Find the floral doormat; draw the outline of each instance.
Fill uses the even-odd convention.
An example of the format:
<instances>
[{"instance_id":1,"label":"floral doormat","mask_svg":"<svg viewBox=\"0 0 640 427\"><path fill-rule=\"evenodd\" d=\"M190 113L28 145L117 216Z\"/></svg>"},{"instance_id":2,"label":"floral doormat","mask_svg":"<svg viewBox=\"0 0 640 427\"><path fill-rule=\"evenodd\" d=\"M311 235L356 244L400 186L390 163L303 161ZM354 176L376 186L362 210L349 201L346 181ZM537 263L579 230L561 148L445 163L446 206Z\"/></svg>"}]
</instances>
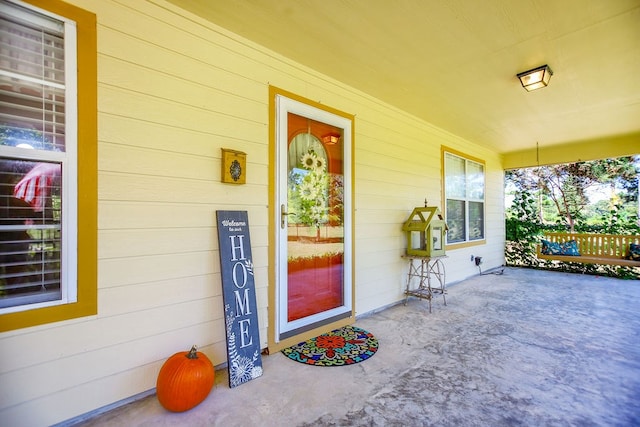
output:
<instances>
[{"instance_id":1,"label":"floral doormat","mask_svg":"<svg viewBox=\"0 0 640 427\"><path fill-rule=\"evenodd\" d=\"M378 349L378 340L369 332L360 328L352 326L345 326L285 349L281 352L286 356L291 359L298 362L318 366L340 366L349 365L361 362L373 356Z\"/></svg>"}]
</instances>

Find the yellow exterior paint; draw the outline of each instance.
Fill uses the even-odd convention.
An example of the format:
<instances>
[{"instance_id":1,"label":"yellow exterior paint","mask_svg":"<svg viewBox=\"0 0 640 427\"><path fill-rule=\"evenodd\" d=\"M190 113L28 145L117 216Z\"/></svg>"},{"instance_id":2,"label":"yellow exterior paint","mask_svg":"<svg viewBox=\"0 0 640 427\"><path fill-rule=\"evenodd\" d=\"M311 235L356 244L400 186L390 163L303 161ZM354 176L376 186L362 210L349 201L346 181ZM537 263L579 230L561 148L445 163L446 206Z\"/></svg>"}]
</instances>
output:
<instances>
[{"instance_id":1,"label":"yellow exterior paint","mask_svg":"<svg viewBox=\"0 0 640 427\"><path fill-rule=\"evenodd\" d=\"M554 146L546 146L538 148L533 143L531 149L503 154L503 169L513 169L555 164L611 158L636 155L640 155L640 133L603 139L578 142Z\"/></svg>"},{"instance_id":2,"label":"yellow exterior paint","mask_svg":"<svg viewBox=\"0 0 640 427\"><path fill-rule=\"evenodd\" d=\"M48 307L0 315L0 332L29 327L96 314L97 310L97 71L96 38L96 15L58 0L25 0L35 6L40 7L75 21L77 25L78 51L78 91L83 95L78 97L78 256L78 291L76 303Z\"/></svg>"},{"instance_id":3,"label":"yellow exterior paint","mask_svg":"<svg viewBox=\"0 0 640 427\"><path fill-rule=\"evenodd\" d=\"M478 273L468 255L482 255L486 269L504 263L503 162L498 154L434 126L355 89L305 67L160 0L125 2L113 0L68 0L71 4L95 14L97 29L97 107L81 106L82 112L98 112L97 217L96 212L96 176L81 180L83 232L98 234L97 250L82 238L83 250L79 255L83 275L97 277L97 311L95 315L0 333L0 425L42 426L55 424L153 389L160 366L171 354L197 345L218 367L226 362L224 318L215 215L216 210L247 210L249 218L257 297L261 347L269 347L274 256L270 230L274 224L272 127L269 105L271 87L353 114L358 122L353 129L354 264L353 277L356 316L402 301L407 265L403 258L406 242L401 226L413 208L424 202L442 200L441 145L485 161L486 197L486 240L482 246L447 250L446 269L449 283ZM232 186L220 182L222 147L247 153L247 184ZM82 153L84 167L95 168L95 151ZM58 318L45 316L45 323Z\"/></svg>"}]
</instances>

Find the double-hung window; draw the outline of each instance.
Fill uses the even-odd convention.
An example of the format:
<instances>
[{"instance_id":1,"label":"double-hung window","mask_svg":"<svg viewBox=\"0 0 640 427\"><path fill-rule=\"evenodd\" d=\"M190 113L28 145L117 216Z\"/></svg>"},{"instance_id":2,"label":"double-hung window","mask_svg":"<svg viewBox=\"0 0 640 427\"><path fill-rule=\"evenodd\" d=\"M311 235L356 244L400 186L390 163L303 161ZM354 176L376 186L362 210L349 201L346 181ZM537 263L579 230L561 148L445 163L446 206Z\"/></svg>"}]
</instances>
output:
<instances>
[{"instance_id":1,"label":"double-hung window","mask_svg":"<svg viewBox=\"0 0 640 427\"><path fill-rule=\"evenodd\" d=\"M76 21L51 11L34 7L27 2L0 0L0 149L0 315L16 324L10 325L3 321L2 330L74 317L74 313L56 314L50 310L51 317L32 321L10 315L31 310L78 304L80 312L86 314L86 293L79 296L78 258L79 238L91 237L79 232L78 214L85 208L78 203L79 162L78 157L79 140L78 87L78 34ZM95 146L96 141L90 135L96 132L84 130L83 135L88 136L82 143ZM63 3L55 0L48 4L54 9ZM90 122L96 111L85 115ZM88 95L95 108L95 95ZM93 182L93 175L89 170L88 179ZM61 10L69 11L65 5Z\"/></svg>"},{"instance_id":2,"label":"double-hung window","mask_svg":"<svg viewBox=\"0 0 640 427\"><path fill-rule=\"evenodd\" d=\"M471 158L453 150L443 148L444 180L445 212L446 221L448 226L447 239L447 244L454 244L484 240L485 236L485 166L483 161Z\"/></svg>"}]
</instances>

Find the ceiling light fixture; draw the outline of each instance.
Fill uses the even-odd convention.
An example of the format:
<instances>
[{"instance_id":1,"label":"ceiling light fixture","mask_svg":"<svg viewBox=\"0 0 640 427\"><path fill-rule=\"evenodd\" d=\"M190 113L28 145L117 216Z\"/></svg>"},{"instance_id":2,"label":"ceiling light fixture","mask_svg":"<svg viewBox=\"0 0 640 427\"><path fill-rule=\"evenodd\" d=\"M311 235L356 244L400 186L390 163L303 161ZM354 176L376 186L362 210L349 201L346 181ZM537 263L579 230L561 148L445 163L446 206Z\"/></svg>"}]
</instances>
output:
<instances>
[{"instance_id":1,"label":"ceiling light fixture","mask_svg":"<svg viewBox=\"0 0 640 427\"><path fill-rule=\"evenodd\" d=\"M543 66L517 74L517 76L520 80L523 87L528 91L532 91L541 88L545 87L548 85L550 78L553 73L548 65L543 65Z\"/></svg>"},{"instance_id":2,"label":"ceiling light fixture","mask_svg":"<svg viewBox=\"0 0 640 427\"><path fill-rule=\"evenodd\" d=\"M339 142L341 135L338 133L330 133L322 137L322 141L327 145L334 145L338 142Z\"/></svg>"}]
</instances>

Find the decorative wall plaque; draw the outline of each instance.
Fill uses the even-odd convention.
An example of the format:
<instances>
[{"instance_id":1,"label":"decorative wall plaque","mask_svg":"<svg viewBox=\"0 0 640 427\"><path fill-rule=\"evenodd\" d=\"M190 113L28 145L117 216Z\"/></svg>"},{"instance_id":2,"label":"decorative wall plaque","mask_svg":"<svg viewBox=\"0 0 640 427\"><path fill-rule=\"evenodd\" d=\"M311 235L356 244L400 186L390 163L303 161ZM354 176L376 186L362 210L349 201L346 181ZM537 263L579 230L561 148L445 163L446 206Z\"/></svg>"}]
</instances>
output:
<instances>
[{"instance_id":1,"label":"decorative wall plaque","mask_svg":"<svg viewBox=\"0 0 640 427\"><path fill-rule=\"evenodd\" d=\"M255 285L247 211L216 211L217 221L225 319L229 378L229 387L235 387L262 375L262 367Z\"/></svg>"},{"instance_id":2,"label":"decorative wall plaque","mask_svg":"<svg viewBox=\"0 0 640 427\"><path fill-rule=\"evenodd\" d=\"M226 183L241 184L246 184L246 153L240 151L222 148L222 165L221 172L222 182Z\"/></svg>"}]
</instances>

